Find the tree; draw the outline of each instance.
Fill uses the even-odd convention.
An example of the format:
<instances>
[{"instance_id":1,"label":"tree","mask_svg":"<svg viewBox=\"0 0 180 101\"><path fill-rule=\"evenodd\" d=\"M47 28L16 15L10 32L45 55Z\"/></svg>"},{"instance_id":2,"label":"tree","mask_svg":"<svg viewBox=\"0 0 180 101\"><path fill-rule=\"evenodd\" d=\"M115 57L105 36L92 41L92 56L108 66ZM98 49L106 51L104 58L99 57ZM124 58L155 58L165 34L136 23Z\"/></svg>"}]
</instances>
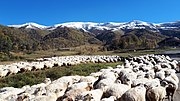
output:
<instances>
[{"instance_id":1,"label":"tree","mask_svg":"<svg viewBox=\"0 0 180 101\"><path fill-rule=\"evenodd\" d=\"M0 51L3 52L9 53L9 52L12 48L12 43L11 39L7 36L1 33L0 34Z\"/></svg>"}]
</instances>

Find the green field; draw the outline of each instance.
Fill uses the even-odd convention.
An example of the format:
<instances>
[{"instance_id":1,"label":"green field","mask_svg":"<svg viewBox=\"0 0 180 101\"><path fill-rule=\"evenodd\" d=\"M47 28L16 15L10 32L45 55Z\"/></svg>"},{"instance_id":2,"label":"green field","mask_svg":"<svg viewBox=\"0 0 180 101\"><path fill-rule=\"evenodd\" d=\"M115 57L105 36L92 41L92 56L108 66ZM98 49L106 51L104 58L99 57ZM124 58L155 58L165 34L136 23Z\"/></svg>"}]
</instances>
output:
<instances>
[{"instance_id":1,"label":"green field","mask_svg":"<svg viewBox=\"0 0 180 101\"><path fill-rule=\"evenodd\" d=\"M75 66L63 67L55 67L51 69L40 70L36 71L21 73L15 75L11 75L7 77L4 78L0 78L0 88L10 86L17 87L21 87L25 85L31 85L35 84L40 83L46 78L51 78L51 80L54 80L59 78L63 76L75 75L79 75L86 76L93 72L99 71L99 70L103 68L107 68L109 66L115 67L118 64L122 64L122 62L119 62L115 63L100 63L94 64L96 63L80 64ZM9 61L1 61L0 64L9 64L14 62L23 61L32 61L35 59L43 57L61 56L74 55L81 55L78 51L71 50L69 51L47 50L49 51L35 51L31 53L11 53L16 57L21 57L21 59L16 59ZM83 55L117 55L122 57L135 56L150 54L158 54L167 50L161 50L158 49L154 50L128 50L110 51L99 51L86 54L84 53Z\"/></svg>"},{"instance_id":2,"label":"green field","mask_svg":"<svg viewBox=\"0 0 180 101\"><path fill-rule=\"evenodd\" d=\"M49 69L34 71L29 71L24 73L20 73L15 75L11 75L0 79L0 88L5 87L11 86L14 87L21 87L25 85L32 85L40 83L42 83L45 78L51 78L49 79L53 80L57 79L63 76L68 76L77 75L86 76L93 72L96 72L103 68L107 68L109 66L114 67L119 64L122 64L122 62L118 62L116 63L93 63L81 64L74 66L72 66L56 67Z\"/></svg>"},{"instance_id":3,"label":"green field","mask_svg":"<svg viewBox=\"0 0 180 101\"><path fill-rule=\"evenodd\" d=\"M23 61L33 61L35 59L45 57L61 56L78 55L116 55L124 57L126 57L130 55L132 56L136 56L148 54L157 54L163 52L163 50L135 50L137 51L132 50L128 50L114 51L104 51L88 52L89 51L85 52L80 53L80 52L76 50L66 51L50 50L46 50L48 51L42 51L26 52L21 52L17 53L11 52L14 57L15 57L17 58L9 59L10 60L6 59L4 60L6 61L1 61L0 59L0 63L1 65L4 64L9 64L14 62Z\"/></svg>"}]
</instances>

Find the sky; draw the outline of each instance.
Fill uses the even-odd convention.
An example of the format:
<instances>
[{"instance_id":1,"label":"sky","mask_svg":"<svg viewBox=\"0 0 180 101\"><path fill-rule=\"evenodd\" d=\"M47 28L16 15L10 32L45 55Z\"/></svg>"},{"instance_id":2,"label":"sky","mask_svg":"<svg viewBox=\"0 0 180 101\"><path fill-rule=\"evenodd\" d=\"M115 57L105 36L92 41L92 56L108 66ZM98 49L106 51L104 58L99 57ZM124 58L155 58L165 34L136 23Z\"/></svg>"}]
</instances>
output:
<instances>
[{"instance_id":1,"label":"sky","mask_svg":"<svg viewBox=\"0 0 180 101\"><path fill-rule=\"evenodd\" d=\"M44 25L52 25L67 22L127 22L135 20L139 20L143 21L156 23L167 22L171 22L175 21L180 20L180 0L1 0L0 5L0 24L4 25L21 24L29 22L33 22Z\"/></svg>"}]
</instances>

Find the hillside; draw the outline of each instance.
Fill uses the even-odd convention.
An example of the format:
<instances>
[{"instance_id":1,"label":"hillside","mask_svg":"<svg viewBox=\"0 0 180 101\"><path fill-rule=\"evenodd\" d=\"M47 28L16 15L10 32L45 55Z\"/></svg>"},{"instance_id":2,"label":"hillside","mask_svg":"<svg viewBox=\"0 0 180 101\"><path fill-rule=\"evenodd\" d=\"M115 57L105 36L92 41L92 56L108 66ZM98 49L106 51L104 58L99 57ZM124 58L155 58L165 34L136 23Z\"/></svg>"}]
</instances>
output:
<instances>
[{"instance_id":1,"label":"hillside","mask_svg":"<svg viewBox=\"0 0 180 101\"><path fill-rule=\"evenodd\" d=\"M34 50L42 50L58 48L63 47L72 47L87 44L101 44L101 42L92 35L91 34L86 32L82 32L78 30L70 28L65 27L61 28L58 28L54 30L49 31L49 30L34 29L18 28L8 27L4 26L0 26L0 44L1 42L0 49L2 51L8 51L12 50L15 51Z\"/></svg>"},{"instance_id":2,"label":"hillside","mask_svg":"<svg viewBox=\"0 0 180 101\"><path fill-rule=\"evenodd\" d=\"M176 37L169 37L171 38L167 38L157 44L161 45L159 46L165 46L178 47L180 46L180 39Z\"/></svg>"},{"instance_id":3,"label":"hillside","mask_svg":"<svg viewBox=\"0 0 180 101\"><path fill-rule=\"evenodd\" d=\"M150 31L145 29L134 29L136 30L132 30L125 32L125 34L118 38L116 36L111 43L109 45L110 49L147 49L156 48L158 43L160 42L168 36L165 36L159 33Z\"/></svg>"},{"instance_id":4,"label":"hillside","mask_svg":"<svg viewBox=\"0 0 180 101\"><path fill-rule=\"evenodd\" d=\"M43 45L46 47L53 48L61 48L72 47L88 44L101 44L101 42L92 35L91 34L86 32L82 32L78 30L72 28L64 27L60 27L54 30L50 33L42 38Z\"/></svg>"},{"instance_id":5,"label":"hillside","mask_svg":"<svg viewBox=\"0 0 180 101\"><path fill-rule=\"evenodd\" d=\"M168 23L155 24L147 22L140 21L134 20L135 21L120 23L116 23L112 22L104 23L82 22L74 22L52 25L54 26L45 26L34 23L28 23L20 25L0 26L0 51L3 52L13 51L42 50L54 49L74 47L91 44L97 44L103 46L109 50L124 49L146 49L159 47L167 45L165 44L162 45L164 39L176 37L179 38L180 36L180 22ZM176 42L176 40L171 40L171 43ZM179 46L179 43L176 43L175 46ZM171 44L166 46L172 46Z\"/></svg>"}]
</instances>

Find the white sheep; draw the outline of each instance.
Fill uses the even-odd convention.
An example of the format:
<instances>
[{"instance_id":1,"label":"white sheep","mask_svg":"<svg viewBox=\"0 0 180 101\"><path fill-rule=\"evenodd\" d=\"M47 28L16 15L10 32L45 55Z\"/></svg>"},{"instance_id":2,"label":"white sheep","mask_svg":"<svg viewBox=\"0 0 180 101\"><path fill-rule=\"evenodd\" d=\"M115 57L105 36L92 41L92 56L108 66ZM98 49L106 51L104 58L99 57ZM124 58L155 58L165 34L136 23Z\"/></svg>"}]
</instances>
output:
<instances>
[{"instance_id":1,"label":"white sheep","mask_svg":"<svg viewBox=\"0 0 180 101\"><path fill-rule=\"evenodd\" d=\"M82 93L88 91L85 89L72 89L74 90L70 90L66 92L63 96L58 98L59 100L60 101L70 101L68 100L72 101L75 101L76 97L82 94Z\"/></svg>"},{"instance_id":2,"label":"white sheep","mask_svg":"<svg viewBox=\"0 0 180 101\"><path fill-rule=\"evenodd\" d=\"M82 76L79 81L80 82L87 82L93 84L94 84L95 80L96 82L98 78L97 77L89 76Z\"/></svg>"},{"instance_id":3,"label":"white sheep","mask_svg":"<svg viewBox=\"0 0 180 101\"><path fill-rule=\"evenodd\" d=\"M112 84L106 87L106 91L105 91L103 96L107 98L107 97L114 96L117 98L115 99L119 99L125 92L131 88L131 84L128 85L116 83L112 83Z\"/></svg>"},{"instance_id":4,"label":"white sheep","mask_svg":"<svg viewBox=\"0 0 180 101\"><path fill-rule=\"evenodd\" d=\"M132 88L127 91L121 96L120 101L146 101L145 97L146 93L146 87L145 89L144 85L140 85L138 86L137 86L133 88Z\"/></svg>"},{"instance_id":5,"label":"white sheep","mask_svg":"<svg viewBox=\"0 0 180 101\"><path fill-rule=\"evenodd\" d=\"M24 89L11 87L3 87L5 88L1 88L0 91L0 98L3 99L11 99L12 95L13 96L17 97L14 95L16 95L20 93L24 92Z\"/></svg>"},{"instance_id":6,"label":"white sheep","mask_svg":"<svg viewBox=\"0 0 180 101\"><path fill-rule=\"evenodd\" d=\"M15 74L19 72L21 70L15 65L10 65L6 67L9 71L11 75L12 74Z\"/></svg>"},{"instance_id":7,"label":"white sheep","mask_svg":"<svg viewBox=\"0 0 180 101\"><path fill-rule=\"evenodd\" d=\"M168 87L166 89L168 98L172 100L170 101L173 101L173 98L175 93L178 88L178 84L179 82L178 81L180 80L176 80L178 79L177 76L175 75L170 75L166 77L162 80L165 81L168 83ZM177 79L175 79L176 77ZM173 74L173 73L172 72L172 74Z\"/></svg>"},{"instance_id":8,"label":"white sheep","mask_svg":"<svg viewBox=\"0 0 180 101\"><path fill-rule=\"evenodd\" d=\"M64 83L52 83L48 85L45 87L46 91L47 96L48 95L53 93L56 94L57 97L60 97L64 95L66 90L67 90L68 84Z\"/></svg>"},{"instance_id":9,"label":"white sheep","mask_svg":"<svg viewBox=\"0 0 180 101\"><path fill-rule=\"evenodd\" d=\"M0 68L0 77L4 77L8 75L10 72L8 69Z\"/></svg>"},{"instance_id":10,"label":"white sheep","mask_svg":"<svg viewBox=\"0 0 180 101\"><path fill-rule=\"evenodd\" d=\"M103 94L103 91L100 89L93 89L95 90L87 91L84 92L79 95L77 95L75 99L78 101L100 101Z\"/></svg>"},{"instance_id":11,"label":"white sheep","mask_svg":"<svg viewBox=\"0 0 180 101\"><path fill-rule=\"evenodd\" d=\"M148 88L146 93L147 99L147 101L163 101L166 97L166 92L167 82L162 82L166 84L163 84L163 86L159 86Z\"/></svg>"},{"instance_id":12,"label":"white sheep","mask_svg":"<svg viewBox=\"0 0 180 101\"><path fill-rule=\"evenodd\" d=\"M51 94L45 95L37 96L29 100L32 101L56 101L57 99L57 98L56 94L52 93Z\"/></svg>"}]
</instances>

